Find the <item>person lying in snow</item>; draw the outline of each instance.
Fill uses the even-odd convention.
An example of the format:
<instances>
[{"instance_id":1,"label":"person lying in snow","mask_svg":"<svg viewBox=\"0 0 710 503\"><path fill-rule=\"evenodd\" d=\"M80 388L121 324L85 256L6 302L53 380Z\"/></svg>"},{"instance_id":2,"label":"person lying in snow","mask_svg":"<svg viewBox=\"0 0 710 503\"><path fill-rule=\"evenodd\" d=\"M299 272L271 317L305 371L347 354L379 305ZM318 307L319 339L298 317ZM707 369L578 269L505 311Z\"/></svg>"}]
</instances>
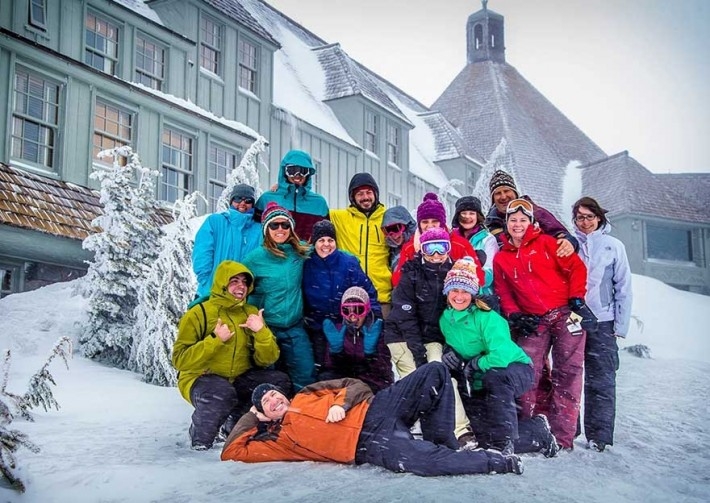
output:
<instances>
[{"instance_id":1,"label":"person lying in snow","mask_svg":"<svg viewBox=\"0 0 710 503\"><path fill-rule=\"evenodd\" d=\"M460 450L454 434L454 393L449 372L441 362L433 362L421 366L416 371L375 395L361 380L349 378L318 382L305 387L289 400L277 386L269 384L258 385L252 396L253 408L238 421L225 443L220 459L249 462L292 461L315 461L354 464L371 463L395 472L408 472L421 476L433 476L490 473L523 473L523 466L519 457L486 450ZM424 440L415 440L409 430L419 418Z\"/></svg>"}]
</instances>

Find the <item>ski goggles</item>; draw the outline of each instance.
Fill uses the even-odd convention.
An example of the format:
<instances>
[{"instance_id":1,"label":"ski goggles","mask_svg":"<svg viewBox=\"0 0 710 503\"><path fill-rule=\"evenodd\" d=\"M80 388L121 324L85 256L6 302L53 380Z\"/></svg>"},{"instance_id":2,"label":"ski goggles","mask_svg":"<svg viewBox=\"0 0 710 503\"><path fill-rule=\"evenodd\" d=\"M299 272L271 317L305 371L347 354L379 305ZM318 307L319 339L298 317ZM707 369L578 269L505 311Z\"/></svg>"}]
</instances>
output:
<instances>
[{"instance_id":1,"label":"ski goggles","mask_svg":"<svg viewBox=\"0 0 710 503\"><path fill-rule=\"evenodd\" d=\"M347 302L342 304L341 305L341 315L346 318L353 315L361 317L367 314L369 310L369 305L364 303L356 302L351 303Z\"/></svg>"},{"instance_id":2,"label":"ski goggles","mask_svg":"<svg viewBox=\"0 0 710 503\"><path fill-rule=\"evenodd\" d=\"M401 234L405 229L406 228L404 224L393 224L391 225L385 226L382 228L386 236L395 236Z\"/></svg>"},{"instance_id":3,"label":"ski goggles","mask_svg":"<svg viewBox=\"0 0 710 503\"><path fill-rule=\"evenodd\" d=\"M285 175L289 177L300 177L304 178L310 174L310 168L294 165L286 165L284 169Z\"/></svg>"},{"instance_id":4,"label":"ski goggles","mask_svg":"<svg viewBox=\"0 0 710 503\"><path fill-rule=\"evenodd\" d=\"M421 250L424 255L428 256L432 256L435 254L445 255L450 251L451 247L450 241L438 240L434 241L429 241L421 244Z\"/></svg>"},{"instance_id":5,"label":"ski goggles","mask_svg":"<svg viewBox=\"0 0 710 503\"><path fill-rule=\"evenodd\" d=\"M532 203L524 199L519 198L511 201L508 205L506 211L506 217L516 212L521 211L531 219L531 221L534 220L534 212Z\"/></svg>"}]
</instances>

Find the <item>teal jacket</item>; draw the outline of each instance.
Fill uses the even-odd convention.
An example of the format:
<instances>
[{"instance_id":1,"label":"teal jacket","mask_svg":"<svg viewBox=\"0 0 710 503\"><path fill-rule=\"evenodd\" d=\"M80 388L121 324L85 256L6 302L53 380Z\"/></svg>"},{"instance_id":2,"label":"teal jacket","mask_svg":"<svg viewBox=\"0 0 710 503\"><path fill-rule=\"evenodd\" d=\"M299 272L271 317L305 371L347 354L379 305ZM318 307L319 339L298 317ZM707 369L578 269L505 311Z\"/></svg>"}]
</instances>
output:
<instances>
[{"instance_id":1,"label":"teal jacket","mask_svg":"<svg viewBox=\"0 0 710 503\"><path fill-rule=\"evenodd\" d=\"M466 361L480 356L477 363L481 371L473 374L473 389L481 389L481 378L483 373L493 368L504 368L513 363L531 364L532 360L519 346L512 341L507 321L495 311L484 311L473 305L467 309L460 312L448 306L442 315L439 322L441 330L447 344L451 347Z\"/></svg>"},{"instance_id":2,"label":"teal jacket","mask_svg":"<svg viewBox=\"0 0 710 503\"><path fill-rule=\"evenodd\" d=\"M252 273L255 279L255 287L248 300L250 304L264 309L263 315L266 322L272 329L287 328L292 327L303 320L303 298L301 290L304 260L308 257L301 257L290 244L282 244L277 247L285 253L286 257L279 257L270 252L263 246L259 247L248 254L243 262Z\"/></svg>"}]
</instances>

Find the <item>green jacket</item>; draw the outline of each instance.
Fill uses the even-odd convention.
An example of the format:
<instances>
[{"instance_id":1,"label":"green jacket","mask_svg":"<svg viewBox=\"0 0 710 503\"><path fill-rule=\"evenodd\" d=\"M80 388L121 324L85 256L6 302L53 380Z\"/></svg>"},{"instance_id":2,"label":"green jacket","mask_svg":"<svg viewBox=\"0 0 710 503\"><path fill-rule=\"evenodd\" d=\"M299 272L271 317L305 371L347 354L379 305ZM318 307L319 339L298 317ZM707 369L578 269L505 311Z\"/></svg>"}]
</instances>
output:
<instances>
[{"instance_id":1,"label":"green jacket","mask_svg":"<svg viewBox=\"0 0 710 503\"><path fill-rule=\"evenodd\" d=\"M227 260L220 263L216 270L209 300L190 308L183 316L179 324L178 335L173 347L172 364L179 372L178 387L183 397L190 403L190 389L197 378L205 374L214 374L227 378L232 382L239 376L254 366L265 367L275 363L280 353L274 335L266 325L256 333L239 325L245 323L249 314L257 314L259 309L243 301L237 301L227 290L229 279L241 273L245 273L252 277L249 293L254 285L252 273L242 264ZM236 334L224 343L213 334L218 317Z\"/></svg>"},{"instance_id":2,"label":"green jacket","mask_svg":"<svg viewBox=\"0 0 710 503\"><path fill-rule=\"evenodd\" d=\"M512 341L507 321L494 311L483 311L473 305L466 310L458 311L450 307L445 310L439 321L440 327L446 342L450 346L466 361L480 356L477 363L482 372L474 374L473 379L474 389L481 389L481 374L492 368L504 368L513 363L531 364L532 360L519 346Z\"/></svg>"}]
</instances>

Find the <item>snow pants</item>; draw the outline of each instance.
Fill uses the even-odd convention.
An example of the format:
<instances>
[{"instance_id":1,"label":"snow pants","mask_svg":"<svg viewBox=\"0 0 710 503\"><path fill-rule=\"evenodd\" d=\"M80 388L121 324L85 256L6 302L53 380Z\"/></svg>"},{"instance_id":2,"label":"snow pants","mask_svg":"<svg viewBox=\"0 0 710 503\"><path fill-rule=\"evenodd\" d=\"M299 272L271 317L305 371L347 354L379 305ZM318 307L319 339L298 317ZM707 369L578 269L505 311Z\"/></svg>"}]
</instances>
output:
<instances>
[{"instance_id":1,"label":"snow pants","mask_svg":"<svg viewBox=\"0 0 710 503\"><path fill-rule=\"evenodd\" d=\"M519 432L518 414L516 400L533 386L534 373L532 365L520 363L512 363L506 368L492 368L483 374L483 389L473 391L470 397L463 391L461 397L480 447L486 448L502 448L509 439L515 443L515 453L539 451L539 443L535 450L532 443L524 444L533 440L532 433L528 432L521 436ZM521 420L522 427L526 427L527 420ZM523 438L523 442L519 442L519 438Z\"/></svg>"},{"instance_id":2,"label":"snow pants","mask_svg":"<svg viewBox=\"0 0 710 503\"><path fill-rule=\"evenodd\" d=\"M280 357L277 363L277 367L286 372L289 376L293 384L294 390L296 392L315 381L315 368L313 348L309 337L302 325L298 324L287 328L283 328L271 326L269 327L275 335L280 349Z\"/></svg>"},{"instance_id":3,"label":"snow pants","mask_svg":"<svg viewBox=\"0 0 710 503\"><path fill-rule=\"evenodd\" d=\"M254 388L262 383L272 383L280 387L288 394L291 389L291 382L285 373L274 370L251 369L239 376L232 382L225 378L214 374L206 374L197 378L190 390L190 400L195 409L192 415L192 425L189 430L193 446L197 444L211 447L222 425L225 424L225 429L231 430L241 416L249 410L252 405L251 396Z\"/></svg>"},{"instance_id":4,"label":"snow pants","mask_svg":"<svg viewBox=\"0 0 710 503\"><path fill-rule=\"evenodd\" d=\"M576 332L576 336L568 331L566 323L571 311L565 306L552 310L542 317L536 333L526 336L517 338L515 342L525 351L532 360L535 374L532 388L520 397L520 419L524 421L531 418L542 411L546 412L553 433L561 448L573 448L573 442L577 428L583 382L583 373L585 338L584 331ZM551 379L552 387L550 393L540 393L539 386L542 379L544 362L550 352L552 359Z\"/></svg>"},{"instance_id":5,"label":"snow pants","mask_svg":"<svg viewBox=\"0 0 710 503\"><path fill-rule=\"evenodd\" d=\"M616 393L616 373L619 367L618 345L613 329L614 321L599 322L598 332L587 334L585 353L585 370L584 389L585 393L584 424L585 437L589 440L594 440L613 445Z\"/></svg>"},{"instance_id":6,"label":"snow pants","mask_svg":"<svg viewBox=\"0 0 710 503\"><path fill-rule=\"evenodd\" d=\"M448 369L440 362L432 362L424 365L375 396L365 417L356 452L356 464L369 463L397 472L410 472L420 476L460 475L496 472L507 473L506 458L497 452L481 450L473 451L466 450L458 451L458 443L453 433L454 425L454 398L453 387ZM415 440L409 429L420 419L423 440Z\"/></svg>"}]
</instances>

